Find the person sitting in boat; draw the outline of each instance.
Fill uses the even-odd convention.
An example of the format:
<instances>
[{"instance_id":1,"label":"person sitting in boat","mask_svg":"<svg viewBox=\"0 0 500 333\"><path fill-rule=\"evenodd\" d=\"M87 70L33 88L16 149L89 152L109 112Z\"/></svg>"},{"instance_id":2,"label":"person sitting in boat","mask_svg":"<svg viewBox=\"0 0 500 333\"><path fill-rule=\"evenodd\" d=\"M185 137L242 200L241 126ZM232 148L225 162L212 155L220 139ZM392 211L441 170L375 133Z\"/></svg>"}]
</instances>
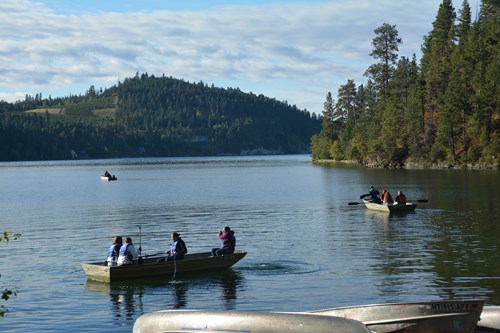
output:
<instances>
[{"instance_id":1,"label":"person sitting in boat","mask_svg":"<svg viewBox=\"0 0 500 333\"><path fill-rule=\"evenodd\" d=\"M393 203L393 199L390 193L385 189L383 189L382 192L380 199L381 199L382 204L387 205L392 205Z\"/></svg>"},{"instance_id":2,"label":"person sitting in boat","mask_svg":"<svg viewBox=\"0 0 500 333\"><path fill-rule=\"evenodd\" d=\"M380 204L381 203L380 196L380 192L372 185L371 187L370 185L370 189L369 193L371 198L371 202L378 203Z\"/></svg>"},{"instance_id":3,"label":"person sitting in boat","mask_svg":"<svg viewBox=\"0 0 500 333\"><path fill-rule=\"evenodd\" d=\"M117 264L119 266L129 264L133 264L133 260L138 258L137 257L137 253L135 248L130 237L126 237L123 244L120 249Z\"/></svg>"},{"instance_id":4,"label":"person sitting in boat","mask_svg":"<svg viewBox=\"0 0 500 333\"><path fill-rule=\"evenodd\" d=\"M188 251L185 243L180 236L180 234L176 232L174 232L171 236L172 242L170 248L170 250L166 251L168 255L166 259L168 261L172 261L183 260L185 255Z\"/></svg>"},{"instance_id":5,"label":"person sitting in boat","mask_svg":"<svg viewBox=\"0 0 500 333\"><path fill-rule=\"evenodd\" d=\"M405 206L406 202L406 196L402 193L404 192L399 191L398 190L397 195L395 199L395 202L398 204L404 204Z\"/></svg>"},{"instance_id":6,"label":"person sitting in boat","mask_svg":"<svg viewBox=\"0 0 500 333\"><path fill-rule=\"evenodd\" d=\"M221 239L223 243L221 248L213 248L212 251L212 256L221 256L225 254L230 254L234 253L235 249L236 242L236 238L234 235L234 231L230 229L230 227L229 226L225 226L220 232L219 230L219 239Z\"/></svg>"},{"instance_id":7,"label":"person sitting in boat","mask_svg":"<svg viewBox=\"0 0 500 333\"><path fill-rule=\"evenodd\" d=\"M122 245L122 237L120 236L115 236L112 244L109 249L108 254L108 256L106 260L108 266L116 266L117 264L120 249Z\"/></svg>"},{"instance_id":8,"label":"person sitting in boat","mask_svg":"<svg viewBox=\"0 0 500 333\"><path fill-rule=\"evenodd\" d=\"M104 174L105 177L110 178L112 177L110 173L106 170Z\"/></svg>"}]
</instances>

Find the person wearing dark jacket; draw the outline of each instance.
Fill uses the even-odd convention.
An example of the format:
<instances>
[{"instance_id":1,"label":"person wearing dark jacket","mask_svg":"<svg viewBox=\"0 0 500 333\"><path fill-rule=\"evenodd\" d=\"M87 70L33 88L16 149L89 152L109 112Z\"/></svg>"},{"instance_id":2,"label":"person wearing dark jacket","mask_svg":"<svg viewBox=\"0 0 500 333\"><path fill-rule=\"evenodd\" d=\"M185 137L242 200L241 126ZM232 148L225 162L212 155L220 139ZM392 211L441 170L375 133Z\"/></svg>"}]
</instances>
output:
<instances>
[{"instance_id":1,"label":"person wearing dark jacket","mask_svg":"<svg viewBox=\"0 0 500 333\"><path fill-rule=\"evenodd\" d=\"M380 196L380 192L372 185L370 188L369 194L370 194L371 201L375 203L381 203Z\"/></svg>"},{"instance_id":2,"label":"person wearing dark jacket","mask_svg":"<svg viewBox=\"0 0 500 333\"><path fill-rule=\"evenodd\" d=\"M406 204L406 196L404 195L402 191L398 191L397 194L396 198L395 199L396 203L401 204Z\"/></svg>"},{"instance_id":3,"label":"person wearing dark jacket","mask_svg":"<svg viewBox=\"0 0 500 333\"><path fill-rule=\"evenodd\" d=\"M230 227L229 226L225 226L220 232L219 230L219 234L218 238L222 240L223 243L221 248L213 248L212 251L212 255L215 256L221 256L225 254L230 254L234 253L235 249L236 242L236 238L234 235L234 231L230 229Z\"/></svg>"},{"instance_id":4,"label":"person wearing dark jacket","mask_svg":"<svg viewBox=\"0 0 500 333\"><path fill-rule=\"evenodd\" d=\"M170 248L171 249L165 252L169 255L167 257L167 261L172 261L183 260L185 255L188 251L185 243L180 236L180 234L176 232L174 232L171 236L172 242Z\"/></svg>"}]
</instances>

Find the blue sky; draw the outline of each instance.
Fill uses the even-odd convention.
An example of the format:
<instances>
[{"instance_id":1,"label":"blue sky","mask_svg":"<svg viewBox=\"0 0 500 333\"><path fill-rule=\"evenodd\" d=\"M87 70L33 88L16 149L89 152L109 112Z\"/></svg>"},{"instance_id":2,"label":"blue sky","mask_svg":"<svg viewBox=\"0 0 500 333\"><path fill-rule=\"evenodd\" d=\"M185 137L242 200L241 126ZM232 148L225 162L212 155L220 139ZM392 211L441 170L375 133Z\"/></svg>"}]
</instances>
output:
<instances>
[{"instance_id":1,"label":"blue sky","mask_svg":"<svg viewBox=\"0 0 500 333\"><path fill-rule=\"evenodd\" d=\"M369 54L372 48L373 31L385 22L396 26L403 41L399 49L400 56L410 57L415 53L419 59L423 36L430 32L441 1L435 0L334 0L328 1L306 0L255 0L249 1L161 0L1 0L0 8L0 99L12 102L24 98L25 94L57 97L82 94L92 85L97 89L109 87L137 73L170 76L192 82L203 82L220 87L231 87L281 100L316 113L321 113L327 91L335 96L340 85L352 78L357 85L365 82L364 72L373 61ZM474 16L480 0L469 0ZM463 0L453 0L457 14Z\"/></svg>"}]
</instances>

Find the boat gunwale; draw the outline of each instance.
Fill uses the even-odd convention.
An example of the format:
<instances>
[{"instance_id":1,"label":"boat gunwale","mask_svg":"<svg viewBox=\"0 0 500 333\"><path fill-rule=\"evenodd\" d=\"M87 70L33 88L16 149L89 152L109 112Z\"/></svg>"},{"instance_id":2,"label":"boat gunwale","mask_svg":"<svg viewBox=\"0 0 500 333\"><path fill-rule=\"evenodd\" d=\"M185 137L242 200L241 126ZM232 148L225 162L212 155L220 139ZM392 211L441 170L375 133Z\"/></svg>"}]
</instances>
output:
<instances>
[{"instance_id":1,"label":"boat gunwale","mask_svg":"<svg viewBox=\"0 0 500 333\"><path fill-rule=\"evenodd\" d=\"M186 274L207 271L214 269L223 269L228 268L234 265L246 256L247 252L243 250L235 250L234 254L228 254L221 256L211 256L211 252L203 252L186 255L183 260L166 262L164 256L154 256L144 259L145 263L116 266L108 266L104 261L98 262L83 263L81 264L88 280L111 283L116 281L146 278L157 276L161 276L165 274L170 274L175 271L179 274ZM159 259L164 259L160 262L157 262Z\"/></svg>"},{"instance_id":2,"label":"boat gunwale","mask_svg":"<svg viewBox=\"0 0 500 333\"><path fill-rule=\"evenodd\" d=\"M426 301L398 302L382 303L378 303L363 305L356 305L340 307L330 308L310 311L308 311L312 313L333 311L334 310L342 310L357 309L378 307L407 306L422 305L420 306L430 305L438 303L479 303L484 306L486 299L459 299L457 300L444 300Z\"/></svg>"},{"instance_id":3,"label":"boat gunwale","mask_svg":"<svg viewBox=\"0 0 500 333\"><path fill-rule=\"evenodd\" d=\"M97 266L113 270L120 269L126 270L128 268L138 266L147 266L164 264L167 262L161 262L159 263L153 262L153 260L164 259L167 257L159 255L155 255L153 256L144 256L143 260L152 261L147 263L139 264L135 263L131 265L111 266L107 266L104 261L96 261L92 262L82 263L82 265L88 265ZM190 254L186 254L184 259L176 261L186 262L197 261L209 258L212 258L211 252L199 252ZM248 253L243 250L236 250L231 254L226 254L219 257L237 257L242 255L243 257ZM189 257L194 256L191 258Z\"/></svg>"},{"instance_id":4,"label":"boat gunwale","mask_svg":"<svg viewBox=\"0 0 500 333\"><path fill-rule=\"evenodd\" d=\"M370 210L383 212L398 213L408 212L412 212L417 208L417 204L415 203L408 202L403 205L404 204L396 204L386 205L373 202L369 200L363 199L363 202L366 208Z\"/></svg>"}]
</instances>

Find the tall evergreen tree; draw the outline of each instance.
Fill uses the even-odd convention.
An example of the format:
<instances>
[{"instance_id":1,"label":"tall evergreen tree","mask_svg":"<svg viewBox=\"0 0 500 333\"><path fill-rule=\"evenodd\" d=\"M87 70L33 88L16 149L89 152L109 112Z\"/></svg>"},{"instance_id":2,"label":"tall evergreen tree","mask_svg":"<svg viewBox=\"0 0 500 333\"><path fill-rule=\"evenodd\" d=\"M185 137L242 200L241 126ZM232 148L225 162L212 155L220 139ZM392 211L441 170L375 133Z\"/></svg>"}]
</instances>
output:
<instances>
[{"instance_id":1,"label":"tall evergreen tree","mask_svg":"<svg viewBox=\"0 0 500 333\"><path fill-rule=\"evenodd\" d=\"M370 143L374 141L379 135L379 126L378 116L376 108L377 104L377 95L372 81L368 80L367 84L358 86L355 98L355 105L356 113L358 116L352 135L350 152L349 154L353 160L363 160L363 157L367 156Z\"/></svg>"},{"instance_id":2,"label":"tall evergreen tree","mask_svg":"<svg viewBox=\"0 0 500 333\"><path fill-rule=\"evenodd\" d=\"M322 127L321 132L328 140L330 142L334 141L338 135L335 131L334 124L335 120L335 114L334 103L333 98L331 92L328 92L325 99L324 106L322 114L323 115L322 120Z\"/></svg>"},{"instance_id":3,"label":"tall evergreen tree","mask_svg":"<svg viewBox=\"0 0 500 333\"><path fill-rule=\"evenodd\" d=\"M425 124L424 119L425 115L424 108L424 93L425 87L420 79L421 75L420 68L417 62L415 54L414 53L410 66L410 74L414 82L408 89L407 108L403 120L406 126L402 135L406 136L406 140L408 145L408 154L410 157L412 162L422 162L428 157L422 146L422 140Z\"/></svg>"},{"instance_id":4,"label":"tall evergreen tree","mask_svg":"<svg viewBox=\"0 0 500 333\"><path fill-rule=\"evenodd\" d=\"M454 29L455 12L451 0L444 0L440 5L436 19L433 23L433 29L425 42L423 50L422 67L422 71L423 79L426 84L426 96L425 107L426 109L424 146L430 151L435 141L440 111L442 111L444 102L443 98L448 84L451 71L451 56L453 51L455 34Z\"/></svg>"},{"instance_id":5,"label":"tall evergreen tree","mask_svg":"<svg viewBox=\"0 0 500 333\"><path fill-rule=\"evenodd\" d=\"M397 60L399 48L398 45L402 43L402 39L398 37L398 30L396 29L396 25L392 25L385 23L374 31L376 36L372 41L373 50L370 54L377 62L369 67L365 73L375 84L378 90L379 96L383 96L387 91L391 79L394 71L394 66Z\"/></svg>"},{"instance_id":6,"label":"tall evergreen tree","mask_svg":"<svg viewBox=\"0 0 500 333\"><path fill-rule=\"evenodd\" d=\"M335 133L334 124L335 118L334 111L334 103L333 98L331 92L328 92L325 99L324 106L322 113L322 124L320 133L316 134L311 137L311 149L313 161L314 160L330 159L331 157L329 152L331 144L337 138L337 134Z\"/></svg>"},{"instance_id":7,"label":"tall evergreen tree","mask_svg":"<svg viewBox=\"0 0 500 333\"><path fill-rule=\"evenodd\" d=\"M359 117L356 106L356 86L353 79L349 79L345 85L341 85L338 90L337 98L337 102L335 108L335 117L341 117L346 122L351 122L356 125L356 122Z\"/></svg>"},{"instance_id":8,"label":"tall evergreen tree","mask_svg":"<svg viewBox=\"0 0 500 333\"><path fill-rule=\"evenodd\" d=\"M468 37L471 26L471 11L467 0L464 0L462 8L459 12L457 31L458 44L453 53L451 60L451 66L452 70L449 82L445 92L443 109L441 113L437 134L437 145L443 151L444 159L449 161L454 164L458 162L458 153L463 156L462 162L467 162L467 153L469 142L466 123L468 115L472 112L471 97L473 93L470 80L473 74L473 70L474 66L472 60L468 54Z\"/></svg>"},{"instance_id":9,"label":"tall evergreen tree","mask_svg":"<svg viewBox=\"0 0 500 333\"><path fill-rule=\"evenodd\" d=\"M335 113L337 121L335 121L334 127L338 135L339 139L330 150L330 154L333 156L337 156L338 159L355 158L351 153L351 141L353 137L356 124L359 114L356 102L357 89L353 80L349 79L346 84L339 87L337 97L337 102L335 108Z\"/></svg>"},{"instance_id":10,"label":"tall evergreen tree","mask_svg":"<svg viewBox=\"0 0 500 333\"><path fill-rule=\"evenodd\" d=\"M500 2L497 0L483 0L481 7L478 21L473 32L476 50L475 56L477 60L474 73L473 82L473 87L475 91L474 102L475 109L474 114L473 125L476 129L472 134L476 139L474 146L479 148L474 149L472 158L475 159L481 156L490 161L498 158L498 151L500 151L500 136L499 132L500 122L500 94L498 87L498 79L500 75Z\"/></svg>"}]
</instances>

